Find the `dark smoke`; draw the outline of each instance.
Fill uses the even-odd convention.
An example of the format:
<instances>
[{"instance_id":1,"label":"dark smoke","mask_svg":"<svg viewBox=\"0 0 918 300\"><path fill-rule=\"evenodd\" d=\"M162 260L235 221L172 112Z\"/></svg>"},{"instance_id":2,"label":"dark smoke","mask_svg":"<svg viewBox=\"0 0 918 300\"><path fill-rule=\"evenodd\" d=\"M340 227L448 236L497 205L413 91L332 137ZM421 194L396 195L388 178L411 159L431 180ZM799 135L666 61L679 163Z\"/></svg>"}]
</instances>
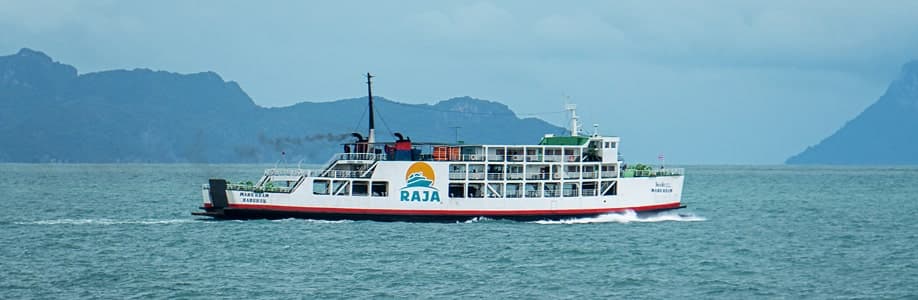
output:
<instances>
[{"instance_id":1,"label":"dark smoke","mask_svg":"<svg viewBox=\"0 0 918 300\"><path fill-rule=\"evenodd\" d=\"M325 133L327 134L318 134L300 137L268 137L263 133L259 133L258 139L261 144L273 147L275 151L280 151L289 150L293 146L301 146L307 143L320 141L331 142L339 142L344 140L351 136L349 133L343 134Z\"/></svg>"}]
</instances>

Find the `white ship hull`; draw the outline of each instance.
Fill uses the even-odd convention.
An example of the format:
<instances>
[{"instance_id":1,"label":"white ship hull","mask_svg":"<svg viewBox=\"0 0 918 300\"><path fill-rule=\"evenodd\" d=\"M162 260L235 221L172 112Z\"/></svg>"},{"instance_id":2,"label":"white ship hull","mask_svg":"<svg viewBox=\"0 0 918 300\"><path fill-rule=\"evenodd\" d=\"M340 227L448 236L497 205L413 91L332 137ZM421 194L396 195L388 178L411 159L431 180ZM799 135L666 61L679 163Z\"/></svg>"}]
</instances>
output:
<instances>
[{"instance_id":1,"label":"white ship hull","mask_svg":"<svg viewBox=\"0 0 918 300\"><path fill-rule=\"evenodd\" d=\"M287 170L287 172L269 171L261 181L284 177L296 182L288 192L278 192L259 190L223 190L227 203L216 202L210 188L203 191L205 215L226 219L281 218L342 219L396 221L459 221L479 217L522 220L557 219L597 215L628 210L640 212L680 208L684 176L660 176L584 179L582 174L576 180L565 174L564 178L539 180L486 180L477 180L468 173L464 180L434 180L429 188L407 188L406 171L418 162L406 161L380 161L368 178L310 177L305 171ZM578 192L563 192L553 195L543 189L537 193L523 193L509 197L507 184L518 184L524 187L526 183L540 184L544 189L546 183L556 183L561 188L567 183L577 184ZM457 184L501 187L500 191L487 192L477 197L457 197L456 193L450 193L450 184ZM385 192L352 195L354 180L370 182L386 182ZM612 195L601 195L601 191L587 191L582 188L584 182L594 182L597 187L603 182L614 182L616 193ZM450 162L420 162L431 167L434 179L447 178ZM350 185L345 193L342 187L336 196L334 191L314 189L336 180ZM289 174L302 173L300 179ZM270 175L274 172L288 175Z\"/></svg>"}]
</instances>

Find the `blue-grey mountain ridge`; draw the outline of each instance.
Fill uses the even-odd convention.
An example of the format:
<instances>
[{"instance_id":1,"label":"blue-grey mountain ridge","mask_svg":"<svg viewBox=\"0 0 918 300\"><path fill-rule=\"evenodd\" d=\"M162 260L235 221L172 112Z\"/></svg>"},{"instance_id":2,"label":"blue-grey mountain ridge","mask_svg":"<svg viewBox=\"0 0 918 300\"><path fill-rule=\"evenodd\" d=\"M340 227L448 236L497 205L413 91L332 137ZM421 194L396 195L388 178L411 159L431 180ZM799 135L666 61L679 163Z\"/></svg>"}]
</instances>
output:
<instances>
[{"instance_id":1,"label":"blue-grey mountain ridge","mask_svg":"<svg viewBox=\"0 0 918 300\"><path fill-rule=\"evenodd\" d=\"M352 140L348 133L367 131L367 97L325 102L303 102L287 107L269 108L256 105L237 83L225 81L215 73L179 74L145 69L117 70L80 74L72 66L56 62L42 52L22 48L17 54L0 57L0 162L75 162L84 163L131 162L189 162L206 163L225 162L254 163L279 161L313 163L324 162L334 153L342 151L341 143ZM454 142L456 138L455 126L459 126L459 138L467 143L536 144L545 133L563 133L564 129L535 118L520 118L504 104L465 97L446 100L433 105L400 103L375 96L378 141L394 140L391 132L400 132L416 141ZM366 86L356 84L354 90L342 93L365 94Z\"/></svg>"}]
</instances>

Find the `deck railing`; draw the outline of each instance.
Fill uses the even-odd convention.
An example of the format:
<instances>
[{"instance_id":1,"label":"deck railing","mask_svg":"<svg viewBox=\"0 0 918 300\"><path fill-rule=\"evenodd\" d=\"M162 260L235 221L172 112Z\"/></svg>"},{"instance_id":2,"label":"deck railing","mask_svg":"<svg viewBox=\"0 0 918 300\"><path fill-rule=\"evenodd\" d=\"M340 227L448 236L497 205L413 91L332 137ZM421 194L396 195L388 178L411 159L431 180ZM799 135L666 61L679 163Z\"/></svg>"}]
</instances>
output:
<instances>
[{"instance_id":1,"label":"deck railing","mask_svg":"<svg viewBox=\"0 0 918 300\"><path fill-rule=\"evenodd\" d=\"M283 187L263 186L259 187L259 186L244 184L227 184L226 190L241 191L267 192L273 192L288 193L292 191L292 187Z\"/></svg>"},{"instance_id":2,"label":"deck railing","mask_svg":"<svg viewBox=\"0 0 918 300\"><path fill-rule=\"evenodd\" d=\"M274 168L271 169L266 169L264 173L267 176L295 176L316 177L339 178L363 178L365 171L331 170L309 169Z\"/></svg>"},{"instance_id":3,"label":"deck railing","mask_svg":"<svg viewBox=\"0 0 918 300\"><path fill-rule=\"evenodd\" d=\"M642 170L632 169L627 169L623 171L623 177L652 177L675 176L684 176L684 168L672 168L670 169L646 169Z\"/></svg>"},{"instance_id":4,"label":"deck railing","mask_svg":"<svg viewBox=\"0 0 918 300\"><path fill-rule=\"evenodd\" d=\"M485 178L485 174L483 173L474 173L474 172L468 174L468 179L473 180L482 180Z\"/></svg>"},{"instance_id":5,"label":"deck railing","mask_svg":"<svg viewBox=\"0 0 918 300\"><path fill-rule=\"evenodd\" d=\"M558 162L562 161L563 157L562 155L544 155L544 161L547 162Z\"/></svg>"},{"instance_id":6,"label":"deck railing","mask_svg":"<svg viewBox=\"0 0 918 300\"><path fill-rule=\"evenodd\" d=\"M339 153L334 157L339 160L350 160L367 161L371 161L386 160L386 154L364 153Z\"/></svg>"}]
</instances>

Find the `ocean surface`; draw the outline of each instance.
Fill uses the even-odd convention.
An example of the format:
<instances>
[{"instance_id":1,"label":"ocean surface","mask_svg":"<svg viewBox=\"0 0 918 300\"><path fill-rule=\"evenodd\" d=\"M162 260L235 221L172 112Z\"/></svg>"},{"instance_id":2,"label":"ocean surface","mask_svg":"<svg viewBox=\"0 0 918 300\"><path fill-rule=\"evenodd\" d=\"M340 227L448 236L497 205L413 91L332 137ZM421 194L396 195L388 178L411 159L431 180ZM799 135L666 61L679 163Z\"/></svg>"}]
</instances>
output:
<instances>
[{"instance_id":1,"label":"ocean surface","mask_svg":"<svg viewBox=\"0 0 918 300\"><path fill-rule=\"evenodd\" d=\"M708 166L688 167L683 201L689 208L642 218L628 213L555 222L517 222L482 219L461 223L437 224L299 220L207 221L189 215L201 204L200 185L213 176L237 181L257 179L265 166L243 165L60 165L0 164L0 299L105 298L110 299L261 298L625 298L714 299L787 298L917 299L918 287L918 168L858 167L778 167Z\"/></svg>"}]
</instances>

